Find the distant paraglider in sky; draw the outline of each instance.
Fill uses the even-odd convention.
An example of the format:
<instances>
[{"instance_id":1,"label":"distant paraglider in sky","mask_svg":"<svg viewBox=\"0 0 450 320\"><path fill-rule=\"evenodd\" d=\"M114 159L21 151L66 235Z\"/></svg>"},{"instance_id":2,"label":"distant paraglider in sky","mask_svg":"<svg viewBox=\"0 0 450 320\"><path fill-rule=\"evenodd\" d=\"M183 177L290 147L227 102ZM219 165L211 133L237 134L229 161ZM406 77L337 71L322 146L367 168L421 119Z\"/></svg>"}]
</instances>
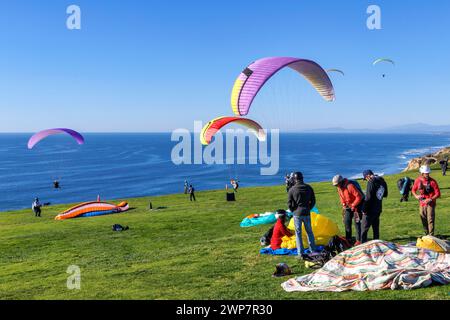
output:
<instances>
[{"instance_id":1,"label":"distant paraglider in sky","mask_svg":"<svg viewBox=\"0 0 450 320\"><path fill-rule=\"evenodd\" d=\"M257 136L258 140L262 141L266 141L266 134L262 127L256 122L250 119L243 118L237 117L220 117L212 120L207 123L203 128L200 135L200 140L203 145L209 145L211 142L213 137L220 129L229 124L234 123L241 125L248 128L251 131Z\"/></svg>"},{"instance_id":2,"label":"distant paraglider in sky","mask_svg":"<svg viewBox=\"0 0 450 320\"><path fill-rule=\"evenodd\" d=\"M49 136L59 134L67 134L73 137L78 144L80 145L84 144L84 137L79 133L71 129L63 128L57 128L53 129L49 129L41 131L35 134L29 139L28 144L28 149L31 149L37 144L41 141L45 139Z\"/></svg>"},{"instance_id":3,"label":"distant paraglider in sky","mask_svg":"<svg viewBox=\"0 0 450 320\"><path fill-rule=\"evenodd\" d=\"M235 82L232 90L231 99L231 103L234 114L240 116L244 116L248 114L253 101L260 90L271 77L283 68L288 67L296 71L306 78L310 83L326 101L335 101L335 95L332 83L325 70L319 65L313 61L303 59L288 57L270 57L257 60L244 69Z\"/></svg>"},{"instance_id":4,"label":"distant paraglider in sky","mask_svg":"<svg viewBox=\"0 0 450 320\"><path fill-rule=\"evenodd\" d=\"M80 145L84 144L84 137L80 133L75 131L71 129L63 128L57 128L53 129L49 129L41 131L33 135L29 140L27 145L28 149L32 149L40 142L50 136L60 134L66 134L70 136ZM53 178L53 189L61 189L60 182L60 172L58 176ZM62 162L62 154L60 154L60 162Z\"/></svg>"},{"instance_id":5,"label":"distant paraglider in sky","mask_svg":"<svg viewBox=\"0 0 450 320\"><path fill-rule=\"evenodd\" d=\"M326 69L327 73L331 73L333 72L342 74L342 76L345 76L345 74L342 70L336 69L327 69L327 71Z\"/></svg>"},{"instance_id":6,"label":"distant paraglider in sky","mask_svg":"<svg viewBox=\"0 0 450 320\"><path fill-rule=\"evenodd\" d=\"M378 58L380 59L376 59L373 63L374 66L382 62L385 62L390 63L395 66L395 62L393 60L385 58Z\"/></svg>"},{"instance_id":7,"label":"distant paraglider in sky","mask_svg":"<svg viewBox=\"0 0 450 320\"><path fill-rule=\"evenodd\" d=\"M391 59L385 58L378 58L380 59L376 59L373 63L373 66L375 66L381 63L389 63L393 65L394 66L395 66L395 62ZM385 72L382 76L384 79L386 76Z\"/></svg>"}]
</instances>

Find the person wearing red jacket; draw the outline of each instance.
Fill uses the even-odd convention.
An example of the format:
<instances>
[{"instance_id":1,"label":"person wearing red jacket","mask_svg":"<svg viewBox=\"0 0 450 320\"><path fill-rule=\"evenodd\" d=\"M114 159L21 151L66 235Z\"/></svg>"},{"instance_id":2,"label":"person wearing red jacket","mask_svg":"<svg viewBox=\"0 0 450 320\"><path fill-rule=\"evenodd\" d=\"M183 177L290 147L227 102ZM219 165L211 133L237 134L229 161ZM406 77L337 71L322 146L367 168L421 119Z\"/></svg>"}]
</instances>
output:
<instances>
[{"instance_id":1,"label":"person wearing red jacket","mask_svg":"<svg viewBox=\"0 0 450 320\"><path fill-rule=\"evenodd\" d=\"M352 222L353 218L355 219L356 239L358 245L361 241L361 206L363 203L364 198L362 192L358 190L356 186L348 180L339 175L338 175L333 178L332 182L335 187L337 187L338 192L343 209L344 210L343 221L345 228L346 235L346 239L350 242L352 241Z\"/></svg>"},{"instance_id":2,"label":"person wearing red jacket","mask_svg":"<svg viewBox=\"0 0 450 320\"><path fill-rule=\"evenodd\" d=\"M286 211L284 210L277 210L276 217L277 217L277 221L274 227L270 245L271 249L276 250L281 248L282 240L283 237L286 236L290 237L292 234L287 228L285 225L286 219Z\"/></svg>"},{"instance_id":3,"label":"person wearing red jacket","mask_svg":"<svg viewBox=\"0 0 450 320\"><path fill-rule=\"evenodd\" d=\"M419 201L419 209L420 215L424 230L426 235L434 235L435 229L435 215L436 201L441 195L440 190L438 184L434 179L430 177L431 170L430 167L425 165L420 168L420 176L416 179L412 189L413 196ZM416 193L419 191L419 194Z\"/></svg>"}]
</instances>

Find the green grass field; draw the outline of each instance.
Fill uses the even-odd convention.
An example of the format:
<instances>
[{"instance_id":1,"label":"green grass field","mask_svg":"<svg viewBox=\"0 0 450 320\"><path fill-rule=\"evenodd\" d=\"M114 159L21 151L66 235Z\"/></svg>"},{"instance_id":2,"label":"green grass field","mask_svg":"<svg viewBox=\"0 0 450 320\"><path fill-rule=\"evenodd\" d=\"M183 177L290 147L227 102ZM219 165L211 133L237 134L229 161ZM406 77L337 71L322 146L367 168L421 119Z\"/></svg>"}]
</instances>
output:
<instances>
[{"instance_id":1,"label":"green grass field","mask_svg":"<svg viewBox=\"0 0 450 320\"><path fill-rule=\"evenodd\" d=\"M285 293L280 284L288 278L271 278L275 264L285 262L292 266L296 276L312 272L292 257L259 256L259 238L269 227L265 226L245 229L238 225L247 214L264 212L286 207L286 194L283 186L240 189L235 203L226 203L224 191L197 192L197 202L191 203L186 195L182 194L149 198L127 199L134 209L126 213L97 217L55 221L54 217L70 205L45 207L42 218L35 218L31 210L0 213L0 299L303 299L450 299L450 286L440 286L410 291L394 291L327 293ZM417 203L414 198L408 203L399 203L400 196L395 184L400 175L387 177L391 195L385 200L381 223L381 239L402 243L414 242L422 233ZM337 193L330 183L313 183L320 212L336 221L342 231L341 210ZM440 184L443 194L437 209L437 235L450 235L450 177L441 177L436 170L434 176ZM74 264L81 268L81 290L67 290L67 267ZM123 232L111 232L111 226L116 223L130 226L130 230ZM147 210L149 201L155 206L166 206L166 210L152 211ZM416 177L417 173L410 173L409 177Z\"/></svg>"}]
</instances>

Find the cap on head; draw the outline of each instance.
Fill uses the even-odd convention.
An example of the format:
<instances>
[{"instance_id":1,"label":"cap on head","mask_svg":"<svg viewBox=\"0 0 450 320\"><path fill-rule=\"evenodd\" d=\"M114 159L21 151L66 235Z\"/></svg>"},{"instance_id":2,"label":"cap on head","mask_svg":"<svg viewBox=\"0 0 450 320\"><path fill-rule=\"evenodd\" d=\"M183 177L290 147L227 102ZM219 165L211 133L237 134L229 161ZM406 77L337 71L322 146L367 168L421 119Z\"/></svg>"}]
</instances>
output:
<instances>
[{"instance_id":1,"label":"cap on head","mask_svg":"<svg viewBox=\"0 0 450 320\"><path fill-rule=\"evenodd\" d=\"M375 175L374 174L372 170L364 170L363 172L363 176L364 180L367 176Z\"/></svg>"},{"instance_id":2,"label":"cap on head","mask_svg":"<svg viewBox=\"0 0 450 320\"><path fill-rule=\"evenodd\" d=\"M332 182L333 186L338 186L344 179L341 175L337 175L333 177Z\"/></svg>"},{"instance_id":3,"label":"cap on head","mask_svg":"<svg viewBox=\"0 0 450 320\"><path fill-rule=\"evenodd\" d=\"M431 172L431 168L429 166L425 165L421 166L419 171L420 171L421 174L430 174Z\"/></svg>"}]
</instances>

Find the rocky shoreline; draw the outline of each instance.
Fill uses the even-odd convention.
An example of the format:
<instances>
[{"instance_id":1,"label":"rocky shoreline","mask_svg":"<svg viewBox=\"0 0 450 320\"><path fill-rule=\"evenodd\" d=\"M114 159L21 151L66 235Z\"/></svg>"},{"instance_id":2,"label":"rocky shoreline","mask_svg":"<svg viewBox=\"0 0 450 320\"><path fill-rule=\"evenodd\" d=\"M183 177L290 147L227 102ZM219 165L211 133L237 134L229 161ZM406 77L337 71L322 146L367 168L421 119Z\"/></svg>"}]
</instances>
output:
<instances>
[{"instance_id":1,"label":"rocky shoreline","mask_svg":"<svg viewBox=\"0 0 450 320\"><path fill-rule=\"evenodd\" d=\"M426 165L424 164L432 165L436 163L438 163L442 160L446 158L450 158L450 147L446 147L433 154L428 154L424 156L415 158L409 161L408 166L402 171L405 172L409 171L418 170L419 169L421 165Z\"/></svg>"}]
</instances>

